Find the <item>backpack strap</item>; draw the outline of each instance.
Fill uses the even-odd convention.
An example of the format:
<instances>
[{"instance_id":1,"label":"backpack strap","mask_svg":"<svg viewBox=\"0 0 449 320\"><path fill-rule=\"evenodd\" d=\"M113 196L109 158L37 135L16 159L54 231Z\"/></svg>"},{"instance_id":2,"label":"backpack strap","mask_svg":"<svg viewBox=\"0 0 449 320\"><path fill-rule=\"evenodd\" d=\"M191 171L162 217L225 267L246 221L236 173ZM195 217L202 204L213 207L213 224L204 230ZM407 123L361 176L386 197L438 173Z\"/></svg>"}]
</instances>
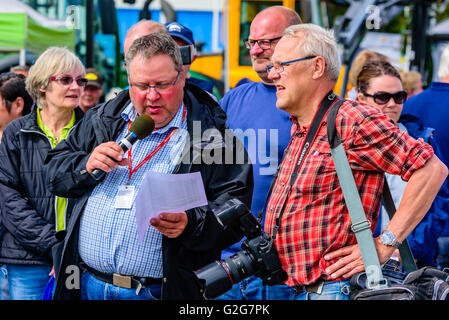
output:
<instances>
[{"instance_id":1,"label":"backpack strap","mask_svg":"<svg viewBox=\"0 0 449 320\"><path fill-rule=\"evenodd\" d=\"M400 253L404 270L408 273L418 270L418 268L415 262L413 254L408 243L407 239L405 239L398 248ZM383 193L382 196L383 200L383 204L391 221L393 217L396 209L390 190L386 177L384 179Z\"/></svg>"}]
</instances>

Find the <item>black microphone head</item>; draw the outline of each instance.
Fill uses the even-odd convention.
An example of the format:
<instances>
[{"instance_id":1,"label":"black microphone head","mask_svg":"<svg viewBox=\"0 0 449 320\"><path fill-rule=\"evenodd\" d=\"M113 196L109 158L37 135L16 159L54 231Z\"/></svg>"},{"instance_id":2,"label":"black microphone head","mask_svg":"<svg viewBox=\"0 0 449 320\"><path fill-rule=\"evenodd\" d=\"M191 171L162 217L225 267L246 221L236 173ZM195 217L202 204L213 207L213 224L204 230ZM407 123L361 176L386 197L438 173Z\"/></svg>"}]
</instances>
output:
<instances>
[{"instance_id":1,"label":"black microphone head","mask_svg":"<svg viewBox=\"0 0 449 320\"><path fill-rule=\"evenodd\" d=\"M141 140L149 136L154 129L155 126L154 121L151 117L145 114L138 116L131 125L130 130L132 132L137 136L137 139Z\"/></svg>"}]
</instances>

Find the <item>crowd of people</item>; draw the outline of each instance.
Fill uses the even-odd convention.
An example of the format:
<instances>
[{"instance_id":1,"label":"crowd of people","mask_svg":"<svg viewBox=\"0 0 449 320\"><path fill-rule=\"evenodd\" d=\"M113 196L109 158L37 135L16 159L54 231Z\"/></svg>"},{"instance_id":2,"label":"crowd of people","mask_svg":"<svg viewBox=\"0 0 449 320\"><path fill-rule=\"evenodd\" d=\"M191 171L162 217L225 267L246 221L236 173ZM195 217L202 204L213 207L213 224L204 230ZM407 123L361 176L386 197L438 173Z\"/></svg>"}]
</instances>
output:
<instances>
[{"instance_id":1,"label":"crowd of people","mask_svg":"<svg viewBox=\"0 0 449 320\"><path fill-rule=\"evenodd\" d=\"M104 79L96 69L84 67L78 56L64 48L51 47L41 54L30 69L19 68L0 75L0 272L1 300L41 300L50 289L50 298L57 300L137 300L204 299L204 288L194 272L217 260L229 259L239 253L245 232L236 218L226 225L215 215L231 200L239 200L255 216L274 244L287 279L281 283L268 285L255 275L248 276L216 299L225 300L349 300L350 277L365 269L327 141L327 123L321 112L340 99L333 91L340 73L341 63L333 31L303 22L295 11L282 6L271 6L258 13L251 23L249 37L244 42L260 81L242 83L221 96L214 83L190 71L190 65L197 57L194 38L190 29L176 22L164 24L143 19L129 29L124 40L125 64L129 87L118 90L110 97L104 97ZM449 145L444 104L449 91L449 45L441 56L439 81L422 91L422 79L414 73L401 74L383 54L365 50L355 58L350 72L352 88L337 114L335 126L342 140L366 216L370 223L380 264L399 258L397 248L407 238L418 266L449 267L449 190L447 185ZM177 212L162 212L152 219L141 240L138 233L136 199L149 171L168 175L200 173L208 205ZM125 149L119 144L130 134L130 126L141 116L151 117L154 128L152 132ZM391 221L384 211L381 194L386 177L398 210ZM182 58L181 50L187 50L189 59Z\"/></svg>"}]
</instances>

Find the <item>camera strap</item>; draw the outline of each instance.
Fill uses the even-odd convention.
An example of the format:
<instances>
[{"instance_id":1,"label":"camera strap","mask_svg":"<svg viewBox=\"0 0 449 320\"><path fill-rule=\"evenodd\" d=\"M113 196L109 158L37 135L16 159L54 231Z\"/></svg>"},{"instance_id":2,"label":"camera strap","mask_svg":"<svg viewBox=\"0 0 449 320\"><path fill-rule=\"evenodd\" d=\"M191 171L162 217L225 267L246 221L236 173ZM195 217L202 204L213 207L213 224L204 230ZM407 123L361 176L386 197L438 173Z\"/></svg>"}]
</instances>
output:
<instances>
[{"instance_id":1,"label":"camera strap","mask_svg":"<svg viewBox=\"0 0 449 320\"><path fill-rule=\"evenodd\" d=\"M322 124L322 120L327 113L330 108L333 104L339 97L331 90L322 101L320 106L316 112L309 128L307 131L305 140L303 142L298 160L294 170L290 178L290 184L288 194L290 193L299 173L301 166L310 147L313 143ZM276 219L276 224L273 229L272 242L276 237L277 233L280 227L280 223L285 210L285 207L287 202L288 196L287 196L283 203L281 211L279 215ZM260 214L266 207L269 198L270 198L273 188L278 176L279 170L279 166L275 175L269 190L267 196L264 206L262 210L259 214L260 219ZM284 152L284 156L282 160L284 160L285 154Z\"/></svg>"}]
</instances>

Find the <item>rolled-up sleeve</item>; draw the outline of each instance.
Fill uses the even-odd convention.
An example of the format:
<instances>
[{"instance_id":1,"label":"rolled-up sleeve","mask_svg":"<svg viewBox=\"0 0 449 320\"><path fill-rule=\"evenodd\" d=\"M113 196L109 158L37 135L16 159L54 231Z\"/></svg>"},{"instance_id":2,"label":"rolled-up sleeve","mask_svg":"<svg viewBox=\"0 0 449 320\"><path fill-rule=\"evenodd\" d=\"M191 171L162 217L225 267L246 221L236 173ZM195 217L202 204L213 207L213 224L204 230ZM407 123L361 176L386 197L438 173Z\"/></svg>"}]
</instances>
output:
<instances>
[{"instance_id":1,"label":"rolled-up sleeve","mask_svg":"<svg viewBox=\"0 0 449 320\"><path fill-rule=\"evenodd\" d=\"M361 170L370 170L381 171L402 176L403 180L408 181L413 172L424 166L429 159L433 156L434 152L431 146L420 139L416 140L395 126L391 120L380 112L361 112L361 117L354 117L355 122L346 124L347 131L353 131L353 135L348 135L350 138L345 141L345 148L352 166Z\"/></svg>"}]
</instances>

